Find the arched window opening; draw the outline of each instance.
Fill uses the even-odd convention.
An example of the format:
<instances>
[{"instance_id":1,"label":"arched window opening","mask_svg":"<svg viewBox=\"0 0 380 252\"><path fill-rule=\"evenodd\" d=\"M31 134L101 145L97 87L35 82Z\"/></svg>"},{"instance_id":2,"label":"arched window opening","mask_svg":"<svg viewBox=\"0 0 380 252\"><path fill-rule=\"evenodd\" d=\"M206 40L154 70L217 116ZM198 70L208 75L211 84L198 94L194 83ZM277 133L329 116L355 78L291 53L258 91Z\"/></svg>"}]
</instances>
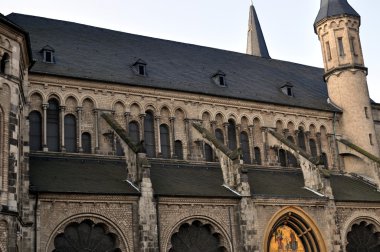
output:
<instances>
[{"instance_id":1,"label":"arched window opening","mask_svg":"<svg viewBox=\"0 0 380 252\"><path fill-rule=\"evenodd\" d=\"M120 138L116 138L116 148L115 152L116 156L123 156L125 155L124 150L119 139Z\"/></svg>"},{"instance_id":2,"label":"arched window opening","mask_svg":"<svg viewBox=\"0 0 380 252\"><path fill-rule=\"evenodd\" d=\"M279 162L282 167L286 167L287 166L286 157L286 153L284 149L280 149L278 153L279 157Z\"/></svg>"},{"instance_id":3,"label":"arched window opening","mask_svg":"<svg viewBox=\"0 0 380 252\"><path fill-rule=\"evenodd\" d=\"M317 157L317 146L315 140L311 139L310 138L309 145L310 149L310 153L312 157Z\"/></svg>"},{"instance_id":4,"label":"arched window opening","mask_svg":"<svg viewBox=\"0 0 380 252\"><path fill-rule=\"evenodd\" d=\"M77 152L77 133L76 135L77 128L76 123L76 119L74 115L68 114L70 115L66 115L64 119L64 123L65 127L64 126L65 138L65 147L67 152Z\"/></svg>"},{"instance_id":5,"label":"arched window opening","mask_svg":"<svg viewBox=\"0 0 380 252\"><path fill-rule=\"evenodd\" d=\"M224 137L223 132L222 130L218 128L218 129L215 130L215 136L217 140L219 140L223 145L224 143Z\"/></svg>"},{"instance_id":6,"label":"arched window opening","mask_svg":"<svg viewBox=\"0 0 380 252\"><path fill-rule=\"evenodd\" d=\"M164 124L161 124L160 127L160 135L161 149L161 153L163 158L170 158L170 144L169 129L168 125Z\"/></svg>"},{"instance_id":7,"label":"arched window opening","mask_svg":"<svg viewBox=\"0 0 380 252\"><path fill-rule=\"evenodd\" d=\"M298 139L298 143L299 147L305 151L306 151L305 136L305 134L302 128L299 128L299 131L297 135Z\"/></svg>"},{"instance_id":8,"label":"arched window opening","mask_svg":"<svg viewBox=\"0 0 380 252\"><path fill-rule=\"evenodd\" d=\"M29 140L30 150L33 151L38 151L42 150L42 118L39 112L35 111L32 111L29 115L29 122L30 126L29 133Z\"/></svg>"},{"instance_id":9,"label":"arched window opening","mask_svg":"<svg viewBox=\"0 0 380 252\"><path fill-rule=\"evenodd\" d=\"M80 223L75 222L70 224L65 227L64 232L57 235L54 240L54 248L53 252L68 251L87 251L91 252L100 251L104 251L121 252L120 248L118 248L119 240L116 234L109 232L107 226L101 223L97 224L90 220L85 220Z\"/></svg>"},{"instance_id":10,"label":"arched window opening","mask_svg":"<svg viewBox=\"0 0 380 252\"><path fill-rule=\"evenodd\" d=\"M242 158L245 164L250 164L251 162L250 152L249 147L249 141L248 134L245 132L241 132L240 137L240 141L242 152Z\"/></svg>"},{"instance_id":11,"label":"arched window opening","mask_svg":"<svg viewBox=\"0 0 380 252\"><path fill-rule=\"evenodd\" d=\"M90 133L86 132L84 132L81 137L82 137L82 143L83 153L88 153L88 154L92 153L91 141L91 137Z\"/></svg>"},{"instance_id":12,"label":"arched window opening","mask_svg":"<svg viewBox=\"0 0 380 252\"><path fill-rule=\"evenodd\" d=\"M326 153L322 153L321 156L321 161L323 165L324 165L327 170L328 166L328 161Z\"/></svg>"},{"instance_id":13,"label":"arched window opening","mask_svg":"<svg viewBox=\"0 0 380 252\"><path fill-rule=\"evenodd\" d=\"M317 236L315 232L305 220L299 215L293 212L289 212L281 217L277 221L271 230L267 246L267 252L282 251L312 252L321 252L320 246L318 242Z\"/></svg>"},{"instance_id":14,"label":"arched window opening","mask_svg":"<svg viewBox=\"0 0 380 252\"><path fill-rule=\"evenodd\" d=\"M213 156L213 152L212 148L209 144L205 143L204 149L205 153L205 161L209 162L213 162L214 160Z\"/></svg>"},{"instance_id":15,"label":"arched window opening","mask_svg":"<svg viewBox=\"0 0 380 252\"><path fill-rule=\"evenodd\" d=\"M376 252L380 251L380 232L376 232L374 224L369 224L364 221L359 224L354 224L351 229L351 230L347 235L347 241L348 243L346 247L346 252L356 252L360 251L367 252Z\"/></svg>"},{"instance_id":16,"label":"arched window opening","mask_svg":"<svg viewBox=\"0 0 380 252\"><path fill-rule=\"evenodd\" d=\"M236 131L236 125L234 120L230 119L229 121L228 119L228 146L231 150L235 150L237 148Z\"/></svg>"},{"instance_id":17,"label":"arched window opening","mask_svg":"<svg viewBox=\"0 0 380 252\"><path fill-rule=\"evenodd\" d=\"M260 165L262 164L261 159L261 152L259 147L255 147L254 149L255 161L256 164Z\"/></svg>"},{"instance_id":18,"label":"arched window opening","mask_svg":"<svg viewBox=\"0 0 380 252\"><path fill-rule=\"evenodd\" d=\"M128 131L130 140L135 144L138 144L140 141L140 134L139 127L138 123L133 121L134 122L130 122L128 126Z\"/></svg>"},{"instance_id":19,"label":"arched window opening","mask_svg":"<svg viewBox=\"0 0 380 252\"><path fill-rule=\"evenodd\" d=\"M156 155L155 144L154 125L154 116L152 112L151 111L147 111L144 120L144 139L145 149L148 157L155 157Z\"/></svg>"},{"instance_id":20,"label":"arched window opening","mask_svg":"<svg viewBox=\"0 0 380 252\"><path fill-rule=\"evenodd\" d=\"M186 223L186 224L181 225L178 232L172 235L171 240L171 244L172 246L169 252L187 252L202 251L223 252L227 251L225 247L221 245L221 235L218 233L213 233L213 228L208 224L204 225L198 221L195 221L190 225Z\"/></svg>"},{"instance_id":21,"label":"arched window opening","mask_svg":"<svg viewBox=\"0 0 380 252\"><path fill-rule=\"evenodd\" d=\"M10 58L8 53L4 53L1 59L0 64L0 73L7 74L9 74L10 62Z\"/></svg>"},{"instance_id":22,"label":"arched window opening","mask_svg":"<svg viewBox=\"0 0 380 252\"><path fill-rule=\"evenodd\" d=\"M175 155L177 159L183 160L183 146L181 141L180 140L176 140L175 143Z\"/></svg>"},{"instance_id":23,"label":"arched window opening","mask_svg":"<svg viewBox=\"0 0 380 252\"><path fill-rule=\"evenodd\" d=\"M55 99L50 99L48 103L47 114L47 146L49 151L55 151L55 152L59 151L59 104L57 100Z\"/></svg>"}]
</instances>

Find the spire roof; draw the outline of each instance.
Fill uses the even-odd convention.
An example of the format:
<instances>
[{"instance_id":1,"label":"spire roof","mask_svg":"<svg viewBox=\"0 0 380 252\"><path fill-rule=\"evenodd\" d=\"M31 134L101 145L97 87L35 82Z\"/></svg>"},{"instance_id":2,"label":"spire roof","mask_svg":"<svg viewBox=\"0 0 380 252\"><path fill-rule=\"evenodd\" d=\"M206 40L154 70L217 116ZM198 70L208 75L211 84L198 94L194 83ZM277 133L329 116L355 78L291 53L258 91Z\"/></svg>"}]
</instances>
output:
<instances>
[{"instance_id":1,"label":"spire roof","mask_svg":"<svg viewBox=\"0 0 380 252\"><path fill-rule=\"evenodd\" d=\"M348 0L321 0L321 6L318 14L315 21L314 25L315 25L322 20L326 18L337 16L341 16L345 15L354 16L360 18L360 16L351 6L347 1Z\"/></svg>"},{"instance_id":2,"label":"spire roof","mask_svg":"<svg viewBox=\"0 0 380 252\"><path fill-rule=\"evenodd\" d=\"M266 58L270 58L266 44L261 27L259 20L254 7L252 4L250 7L249 19L248 28L247 44L247 48L246 53L252 55L261 57Z\"/></svg>"}]
</instances>

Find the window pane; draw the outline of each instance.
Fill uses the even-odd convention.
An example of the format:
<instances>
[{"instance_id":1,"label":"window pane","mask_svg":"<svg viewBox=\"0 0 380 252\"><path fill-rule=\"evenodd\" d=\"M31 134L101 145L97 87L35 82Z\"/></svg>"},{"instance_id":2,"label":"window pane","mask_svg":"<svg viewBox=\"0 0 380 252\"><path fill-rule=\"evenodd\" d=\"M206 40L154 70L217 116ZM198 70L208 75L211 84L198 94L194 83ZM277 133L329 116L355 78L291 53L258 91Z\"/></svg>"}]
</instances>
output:
<instances>
[{"instance_id":1,"label":"window pane","mask_svg":"<svg viewBox=\"0 0 380 252\"><path fill-rule=\"evenodd\" d=\"M91 136L88 132L82 134L82 144L83 152L86 153L91 153Z\"/></svg>"},{"instance_id":2,"label":"window pane","mask_svg":"<svg viewBox=\"0 0 380 252\"><path fill-rule=\"evenodd\" d=\"M144 141L145 147L147 154L148 157L155 157L155 147L154 128L154 117L152 113L151 112L147 112L145 117L144 120Z\"/></svg>"},{"instance_id":3,"label":"window pane","mask_svg":"<svg viewBox=\"0 0 380 252\"><path fill-rule=\"evenodd\" d=\"M235 122L233 120L229 120L228 123L228 146L231 150L235 150L237 148L236 133L236 129Z\"/></svg>"},{"instance_id":4,"label":"window pane","mask_svg":"<svg viewBox=\"0 0 380 252\"><path fill-rule=\"evenodd\" d=\"M254 149L255 159L256 164L261 165L261 154L260 149L259 147L255 147Z\"/></svg>"},{"instance_id":5,"label":"window pane","mask_svg":"<svg viewBox=\"0 0 380 252\"><path fill-rule=\"evenodd\" d=\"M160 133L161 149L162 157L165 158L170 158L170 145L169 132L169 128L167 125L163 124L161 125L160 126Z\"/></svg>"},{"instance_id":6,"label":"window pane","mask_svg":"<svg viewBox=\"0 0 380 252\"><path fill-rule=\"evenodd\" d=\"M77 150L76 127L76 118L72 115L66 115L64 119L65 129L65 147L67 152L76 152Z\"/></svg>"},{"instance_id":7,"label":"window pane","mask_svg":"<svg viewBox=\"0 0 380 252\"><path fill-rule=\"evenodd\" d=\"M47 146L49 151L59 151L59 105L57 100L53 99L49 100L49 103L47 111Z\"/></svg>"},{"instance_id":8,"label":"window pane","mask_svg":"<svg viewBox=\"0 0 380 252\"><path fill-rule=\"evenodd\" d=\"M36 111L34 111L29 114L30 131L29 132L30 150L33 151L37 151L42 150L42 139L41 141L42 135L42 121L40 113Z\"/></svg>"},{"instance_id":9,"label":"window pane","mask_svg":"<svg viewBox=\"0 0 380 252\"><path fill-rule=\"evenodd\" d=\"M215 132L215 136L217 140L219 140L223 145L224 143L224 138L223 133L221 129L216 129Z\"/></svg>"},{"instance_id":10,"label":"window pane","mask_svg":"<svg viewBox=\"0 0 380 252\"><path fill-rule=\"evenodd\" d=\"M128 128L129 126L128 130L130 139L134 144L138 144L140 141L140 137L139 126L137 122L130 122Z\"/></svg>"},{"instance_id":11,"label":"window pane","mask_svg":"<svg viewBox=\"0 0 380 252\"><path fill-rule=\"evenodd\" d=\"M249 143L248 134L245 132L241 132L240 137L241 147L243 156L242 158L244 162L244 163L248 164L252 163L251 162L249 147Z\"/></svg>"},{"instance_id":12,"label":"window pane","mask_svg":"<svg viewBox=\"0 0 380 252\"><path fill-rule=\"evenodd\" d=\"M175 154L176 158L182 160L183 158L183 149L182 142L178 140L176 140L175 143Z\"/></svg>"},{"instance_id":13,"label":"window pane","mask_svg":"<svg viewBox=\"0 0 380 252\"><path fill-rule=\"evenodd\" d=\"M213 158L213 152L212 148L209 144L205 143L205 161L209 162L213 162L214 161Z\"/></svg>"}]
</instances>

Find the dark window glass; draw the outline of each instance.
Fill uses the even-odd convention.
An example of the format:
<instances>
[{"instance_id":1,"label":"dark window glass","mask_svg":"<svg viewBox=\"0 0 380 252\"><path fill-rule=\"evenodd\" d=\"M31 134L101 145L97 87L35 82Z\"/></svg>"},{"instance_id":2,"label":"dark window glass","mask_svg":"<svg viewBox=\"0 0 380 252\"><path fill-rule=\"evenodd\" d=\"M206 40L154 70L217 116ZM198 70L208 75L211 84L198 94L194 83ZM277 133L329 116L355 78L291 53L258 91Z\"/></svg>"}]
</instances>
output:
<instances>
[{"instance_id":1,"label":"dark window glass","mask_svg":"<svg viewBox=\"0 0 380 252\"><path fill-rule=\"evenodd\" d=\"M175 143L175 155L177 159L183 160L183 149L182 142L180 140L176 140Z\"/></svg>"},{"instance_id":2,"label":"dark window glass","mask_svg":"<svg viewBox=\"0 0 380 252\"><path fill-rule=\"evenodd\" d=\"M310 149L310 153L312 157L317 157L317 148L315 140L311 139L310 139L309 143Z\"/></svg>"},{"instance_id":3,"label":"dark window glass","mask_svg":"<svg viewBox=\"0 0 380 252\"><path fill-rule=\"evenodd\" d=\"M53 62L52 57L52 52L49 51L45 51L45 62L52 63Z\"/></svg>"},{"instance_id":4,"label":"dark window glass","mask_svg":"<svg viewBox=\"0 0 380 252\"><path fill-rule=\"evenodd\" d=\"M93 152L91 150L91 135L88 133L86 132L82 134L82 144L83 152L85 153L89 153Z\"/></svg>"},{"instance_id":5,"label":"dark window glass","mask_svg":"<svg viewBox=\"0 0 380 252\"><path fill-rule=\"evenodd\" d=\"M291 87L287 87L287 94L288 96L292 96L292 88Z\"/></svg>"},{"instance_id":6,"label":"dark window glass","mask_svg":"<svg viewBox=\"0 0 380 252\"><path fill-rule=\"evenodd\" d=\"M357 56L355 44L355 39L356 38L352 37L351 36L350 41L351 50L355 57L356 56Z\"/></svg>"},{"instance_id":7,"label":"dark window glass","mask_svg":"<svg viewBox=\"0 0 380 252\"><path fill-rule=\"evenodd\" d=\"M303 130L299 130L297 137L298 137L298 144L300 148L306 151L305 139L305 135Z\"/></svg>"},{"instance_id":8,"label":"dark window glass","mask_svg":"<svg viewBox=\"0 0 380 252\"><path fill-rule=\"evenodd\" d=\"M29 114L30 131L29 129L29 133L30 149L32 151L37 151L42 150L42 119L40 113L36 111L34 111Z\"/></svg>"},{"instance_id":9,"label":"dark window glass","mask_svg":"<svg viewBox=\"0 0 380 252\"><path fill-rule=\"evenodd\" d=\"M124 152L123 148L119 139L118 137L116 140L116 156L123 156L125 155Z\"/></svg>"},{"instance_id":10,"label":"dark window glass","mask_svg":"<svg viewBox=\"0 0 380 252\"><path fill-rule=\"evenodd\" d=\"M9 55L6 53L4 53L0 62L0 73L6 73L7 68L9 68Z\"/></svg>"},{"instance_id":11,"label":"dark window glass","mask_svg":"<svg viewBox=\"0 0 380 252\"><path fill-rule=\"evenodd\" d=\"M321 155L321 159L322 163L325 167L326 168L328 168L328 161L326 153L322 153Z\"/></svg>"},{"instance_id":12,"label":"dark window glass","mask_svg":"<svg viewBox=\"0 0 380 252\"><path fill-rule=\"evenodd\" d=\"M74 115L66 115L64 119L64 123L65 129L64 128L65 134L65 147L67 152L76 152L77 150L77 143L76 130L77 132L76 123L76 119Z\"/></svg>"},{"instance_id":13,"label":"dark window glass","mask_svg":"<svg viewBox=\"0 0 380 252\"><path fill-rule=\"evenodd\" d=\"M331 52L331 50L329 42L326 42L326 47L327 59L330 60L332 59Z\"/></svg>"},{"instance_id":14,"label":"dark window glass","mask_svg":"<svg viewBox=\"0 0 380 252\"><path fill-rule=\"evenodd\" d=\"M251 163L250 153L249 146L249 141L248 134L245 132L241 132L240 137L240 141L242 152L243 157L242 158L244 162L244 163L249 164Z\"/></svg>"},{"instance_id":15,"label":"dark window glass","mask_svg":"<svg viewBox=\"0 0 380 252\"><path fill-rule=\"evenodd\" d=\"M237 148L236 133L236 126L234 121L233 120L229 120L228 123L228 146L231 150L235 150Z\"/></svg>"},{"instance_id":16,"label":"dark window glass","mask_svg":"<svg viewBox=\"0 0 380 252\"><path fill-rule=\"evenodd\" d=\"M155 146L154 125L154 117L152 112L148 111L144 119L144 141L146 152L148 157L155 157L155 151L156 153Z\"/></svg>"},{"instance_id":17,"label":"dark window glass","mask_svg":"<svg viewBox=\"0 0 380 252\"><path fill-rule=\"evenodd\" d=\"M288 166L293 167L297 167L298 162L297 161L297 160L293 154L288 151L286 151L287 159ZM292 143L294 144L295 142L294 143L294 138L292 136L288 136L287 139L288 140Z\"/></svg>"},{"instance_id":18,"label":"dark window glass","mask_svg":"<svg viewBox=\"0 0 380 252\"><path fill-rule=\"evenodd\" d=\"M286 167L287 166L286 163L286 154L285 150L281 149L279 151L279 162L282 167Z\"/></svg>"},{"instance_id":19,"label":"dark window glass","mask_svg":"<svg viewBox=\"0 0 380 252\"><path fill-rule=\"evenodd\" d=\"M338 39L339 55L341 56L345 56L343 41L342 37L339 37Z\"/></svg>"},{"instance_id":20,"label":"dark window glass","mask_svg":"<svg viewBox=\"0 0 380 252\"><path fill-rule=\"evenodd\" d=\"M363 221L359 224L354 224L351 229L351 230L347 235L347 241L348 243L346 247L347 252L380 252L380 232L378 232L373 224L369 224Z\"/></svg>"},{"instance_id":21,"label":"dark window glass","mask_svg":"<svg viewBox=\"0 0 380 252\"><path fill-rule=\"evenodd\" d=\"M219 83L221 86L225 86L225 80L223 76L219 76Z\"/></svg>"},{"instance_id":22,"label":"dark window glass","mask_svg":"<svg viewBox=\"0 0 380 252\"><path fill-rule=\"evenodd\" d=\"M292 143L294 144L295 142L294 143L294 138L292 136L288 136L287 139L288 140Z\"/></svg>"},{"instance_id":23,"label":"dark window glass","mask_svg":"<svg viewBox=\"0 0 380 252\"><path fill-rule=\"evenodd\" d=\"M53 99L52 99L48 101L47 118L47 146L49 151L55 151L55 152L59 151L59 105L57 100Z\"/></svg>"},{"instance_id":24,"label":"dark window glass","mask_svg":"<svg viewBox=\"0 0 380 252\"><path fill-rule=\"evenodd\" d=\"M220 129L216 129L215 132L215 136L217 140L219 140L223 145L224 143L224 138L223 131Z\"/></svg>"},{"instance_id":25,"label":"dark window glass","mask_svg":"<svg viewBox=\"0 0 380 252\"><path fill-rule=\"evenodd\" d=\"M137 122L130 122L128 126L128 130L130 139L134 144L138 144L140 141L140 137L139 126Z\"/></svg>"},{"instance_id":26,"label":"dark window glass","mask_svg":"<svg viewBox=\"0 0 380 252\"><path fill-rule=\"evenodd\" d=\"M205 161L209 162L213 162L214 161L213 156L213 152L212 147L208 144L206 142L204 147L205 149Z\"/></svg>"},{"instance_id":27,"label":"dark window glass","mask_svg":"<svg viewBox=\"0 0 380 252\"><path fill-rule=\"evenodd\" d=\"M255 163L259 165L260 165L262 164L261 159L261 152L259 147L255 147L254 149L255 159Z\"/></svg>"},{"instance_id":28,"label":"dark window glass","mask_svg":"<svg viewBox=\"0 0 380 252\"><path fill-rule=\"evenodd\" d=\"M165 158L170 158L170 143L169 132L169 128L166 124L162 124L161 126L160 124L160 135L161 149L162 157Z\"/></svg>"},{"instance_id":29,"label":"dark window glass","mask_svg":"<svg viewBox=\"0 0 380 252\"><path fill-rule=\"evenodd\" d=\"M143 65L138 65L139 76L140 75L145 75L145 66Z\"/></svg>"}]
</instances>

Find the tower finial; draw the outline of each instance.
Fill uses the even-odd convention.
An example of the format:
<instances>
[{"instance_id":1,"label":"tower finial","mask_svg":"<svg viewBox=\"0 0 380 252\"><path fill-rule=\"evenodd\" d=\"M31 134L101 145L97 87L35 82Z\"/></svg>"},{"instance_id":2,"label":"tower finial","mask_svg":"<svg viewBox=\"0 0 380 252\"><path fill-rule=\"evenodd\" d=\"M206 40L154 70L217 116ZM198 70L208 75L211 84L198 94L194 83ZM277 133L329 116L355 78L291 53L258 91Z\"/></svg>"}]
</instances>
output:
<instances>
[{"instance_id":1,"label":"tower finial","mask_svg":"<svg viewBox=\"0 0 380 252\"><path fill-rule=\"evenodd\" d=\"M246 53L252 55L261 57L266 58L270 58L264 37L259 20L254 7L253 5L253 1L251 0L252 5L250 7L249 18L248 29L247 44L247 48Z\"/></svg>"}]
</instances>

